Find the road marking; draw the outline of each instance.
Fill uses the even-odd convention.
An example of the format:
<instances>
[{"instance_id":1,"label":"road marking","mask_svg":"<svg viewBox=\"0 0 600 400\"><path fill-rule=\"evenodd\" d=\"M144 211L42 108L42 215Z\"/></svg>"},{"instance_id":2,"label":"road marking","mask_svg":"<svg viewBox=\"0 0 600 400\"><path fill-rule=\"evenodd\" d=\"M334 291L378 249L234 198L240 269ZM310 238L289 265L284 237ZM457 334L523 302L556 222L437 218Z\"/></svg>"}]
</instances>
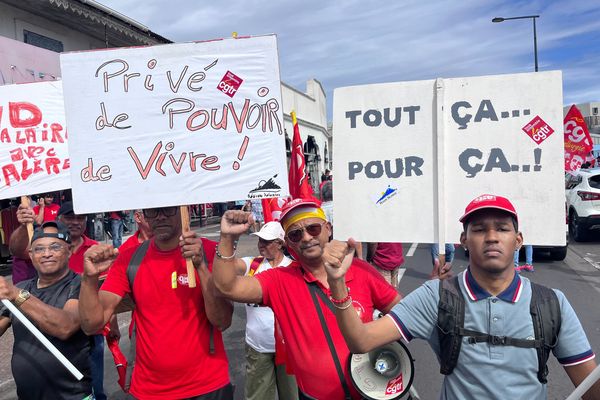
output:
<instances>
[{"instance_id":1,"label":"road marking","mask_svg":"<svg viewBox=\"0 0 600 400\"><path fill-rule=\"evenodd\" d=\"M412 243L412 244L409 250L406 255L408 257L412 257L417 248L419 243Z\"/></svg>"},{"instance_id":2,"label":"road marking","mask_svg":"<svg viewBox=\"0 0 600 400\"><path fill-rule=\"evenodd\" d=\"M398 284L399 284L403 276L406 271L406 268L398 268Z\"/></svg>"},{"instance_id":3,"label":"road marking","mask_svg":"<svg viewBox=\"0 0 600 400\"><path fill-rule=\"evenodd\" d=\"M593 266L595 269L599 269L600 271L600 262L597 262L593 260L589 257L583 257L583 259Z\"/></svg>"}]
</instances>

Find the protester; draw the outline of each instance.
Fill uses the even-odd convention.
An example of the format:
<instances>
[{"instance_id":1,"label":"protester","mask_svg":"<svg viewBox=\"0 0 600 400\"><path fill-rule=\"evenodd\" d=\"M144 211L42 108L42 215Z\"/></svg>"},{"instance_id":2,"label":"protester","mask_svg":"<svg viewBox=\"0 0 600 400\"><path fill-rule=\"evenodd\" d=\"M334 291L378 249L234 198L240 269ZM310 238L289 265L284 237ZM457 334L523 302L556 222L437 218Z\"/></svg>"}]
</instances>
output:
<instances>
[{"instance_id":1,"label":"protester","mask_svg":"<svg viewBox=\"0 0 600 400\"><path fill-rule=\"evenodd\" d=\"M68 262L68 267L74 272L81 275L83 271L83 263L84 253L92 246L98 243L94 240L90 239L84 234L87 222L87 215L79 215L74 213L72 201L66 201L59 207L57 220L68 228L71 240L71 252ZM96 400L106 400L103 387L104 371L104 336L99 331L92 337L93 345L90 353L93 387ZM10 239L10 247L13 255L23 259L30 259L27 250L28 236L26 225L33 222L33 211L22 203L17 209L17 220L21 224L15 231ZM121 337L116 317L110 320L110 335L117 339Z\"/></svg>"},{"instance_id":2,"label":"protester","mask_svg":"<svg viewBox=\"0 0 600 400\"><path fill-rule=\"evenodd\" d=\"M139 209L134 211L133 216L134 220L138 226L138 230L122 244L119 248L120 252L124 252L127 248L135 247L152 237L152 232L151 228L145 218L143 214L143 210Z\"/></svg>"},{"instance_id":3,"label":"protester","mask_svg":"<svg viewBox=\"0 0 600 400\"><path fill-rule=\"evenodd\" d=\"M251 200L251 210L254 220L253 232L257 232L260 230L261 226L264 222L263 210L262 205L262 201L259 199L255 199Z\"/></svg>"},{"instance_id":4,"label":"protester","mask_svg":"<svg viewBox=\"0 0 600 400\"><path fill-rule=\"evenodd\" d=\"M526 263L523 265L519 265L519 261L520 249L516 249L514 255L514 266L516 271L521 271L526 270L524 271L534 272L533 261L533 249L532 245L522 245L525 249L526 259Z\"/></svg>"},{"instance_id":5,"label":"protester","mask_svg":"<svg viewBox=\"0 0 600 400\"><path fill-rule=\"evenodd\" d=\"M83 375L83 379L77 380L41 343L19 320L9 314L8 309L2 308L0 312L0 337L12 324L14 340L12 360L12 372L17 390L17 396L21 399L93 399L89 359L90 341L80 328L78 309L78 301L80 286L80 277L68 268L71 244L69 232L63 224L55 222L45 222L33 235L30 249L31 259L39 277L20 282L15 287L4 278L0 276L0 298L12 301L42 332Z\"/></svg>"},{"instance_id":6,"label":"protester","mask_svg":"<svg viewBox=\"0 0 600 400\"><path fill-rule=\"evenodd\" d=\"M271 308L280 325L286 348L288 360L298 382L300 399L312 398L334 400L350 397L357 399L361 397L352 385L346 369L340 377L334 359L339 360L339 365L346 366L350 353L335 322L332 309L339 306L339 300L332 303L329 297L330 292L322 259L323 249L329 239L331 228L322 209L314 202L296 198L284 205L281 216L281 223L285 230L287 248L297 261L285 268L273 268L251 277L236 275L236 266L240 262L235 256L235 242L253 224L251 214L240 211L227 211L221 221L221 236L215 257L214 278L218 289L227 297L237 302L263 304ZM371 266L363 261L354 259L345 283L352 290L354 301L350 309L365 322L371 321L374 307L386 313L401 299L395 289L385 282ZM332 354L324 329L331 337ZM319 313L323 314L325 326L320 323Z\"/></svg>"},{"instance_id":7,"label":"protester","mask_svg":"<svg viewBox=\"0 0 600 400\"><path fill-rule=\"evenodd\" d=\"M109 218L111 235L112 239L113 247L118 249L122 243L123 230L124 226L124 219L126 215L123 211L113 211L108 213Z\"/></svg>"},{"instance_id":8,"label":"protester","mask_svg":"<svg viewBox=\"0 0 600 400\"><path fill-rule=\"evenodd\" d=\"M321 207L325 213L328 221L333 225L333 193L332 189L333 181L326 181L321 187L321 196L322 202Z\"/></svg>"},{"instance_id":9,"label":"protester","mask_svg":"<svg viewBox=\"0 0 600 400\"><path fill-rule=\"evenodd\" d=\"M276 341L274 333L275 321L272 309L253 303L246 303L246 310L247 321L246 326L246 373L244 399L252 400L275 399L276 389L280 399L298 399L298 388L294 377L286 373L284 364L276 365ZM252 234L258 236L258 243L259 257L244 257L235 261L235 268L238 275L243 276L255 276L273 268L288 266L293 261L283 253L285 233L279 222L272 221L265 224L260 231Z\"/></svg>"},{"instance_id":10,"label":"protester","mask_svg":"<svg viewBox=\"0 0 600 400\"><path fill-rule=\"evenodd\" d=\"M36 225L40 225L45 222L51 221L55 221L60 207L59 205L53 202L55 197L53 193L47 193L38 199L38 204L33 209L35 216L34 221Z\"/></svg>"},{"instance_id":11,"label":"protester","mask_svg":"<svg viewBox=\"0 0 600 400\"><path fill-rule=\"evenodd\" d=\"M349 293L346 287L345 276L352 260L347 255L354 241L331 243L325 250L324 258L333 299L339 302L343 300L336 312L338 323L350 349L358 353L365 353L389 342L401 339L408 341L415 337L427 340L441 361L441 371L445 376L439 399L547 399L545 357L552 351L576 387L595 368L594 355L577 316L562 292L534 284L514 271L513 256L515 249L521 246L523 239L518 229L518 215L508 199L492 195L483 195L470 202L460 220L464 228L460 241L469 251L469 268L453 279L429 281L408 295L385 317L366 324L353 313L343 308L353 300L354 292ZM600 383L596 383L585 399L600 399ZM460 312L460 304L464 304L464 314ZM530 303L536 301L532 311Z\"/></svg>"},{"instance_id":12,"label":"protester","mask_svg":"<svg viewBox=\"0 0 600 400\"><path fill-rule=\"evenodd\" d=\"M144 209L144 216L152 230L153 236L143 256L131 288L128 276L129 264L140 247L127 249L120 253L110 245L95 245L86 252L80 297L80 315L83 330L88 333L95 333L108 321L125 294L131 294L136 306L136 357L130 392L134 397L142 399L179 399L199 396L203 399L232 399L232 387L229 382L228 364L220 331L230 326L233 307L228 301L216 296L210 272L216 243L203 238L197 238L194 231L182 231L179 207ZM200 287L189 288L186 261L184 257L192 259ZM99 292L97 278L115 262Z\"/></svg>"},{"instance_id":13,"label":"protester","mask_svg":"<svg viewBox=\"0 0 600 400\"><path fill-rule=\"evenodd\" d=\"M388 243L380 242L378 243L368 243L367 250L367 259L377 270L384 278L389 283L395 288L397 288L399 283L398 276L399 276L398 272L404 261L402 243Z\"/></svg>"},{"instance_id":14,"label":"protester","mask_svg":"<svg viewBox=\"0 0 600 400\"><path fill-rule=\"evenodd\" d=\"M432 243L430 249L433 268L431 274L431 279L439 278L439 243ZM449 270L454 259L455 249L454 244L446 243L444 248L445 252L445 268Z\"/></svg>"}]
</instances>

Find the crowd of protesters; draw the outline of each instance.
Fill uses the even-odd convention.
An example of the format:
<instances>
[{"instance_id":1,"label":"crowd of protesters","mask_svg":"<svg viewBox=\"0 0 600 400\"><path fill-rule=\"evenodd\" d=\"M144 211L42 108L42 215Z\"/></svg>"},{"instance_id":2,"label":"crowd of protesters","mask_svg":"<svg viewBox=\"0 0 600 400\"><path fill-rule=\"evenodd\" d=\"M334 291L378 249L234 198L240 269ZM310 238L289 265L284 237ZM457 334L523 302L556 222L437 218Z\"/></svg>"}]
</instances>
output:
<instances>
[{"instance_id":1,"label":"crowd of protesters","mask_svg":"<svg viewBox=\"0 0 600 400\"><path fill-rule=\"evenodd\" d=\"M523 244L517 212L507 198L484 194L466 205L460 242L469 253L469 268L452 278L451 263L455 246L446 249L447 262L440 266L437 260L438 247L432 247L433 277L403 299L398 290L399 272L404 263L402 243L366 243L364 252L359 242L333 240L333 182L327 170L317 195L322 199L293 199L284 203L279 220L264 223L260 201L239 201L222 213L219 242L203 238L183 225L179 207L165 207L131 211L139 230L121 244L124 213L111 212L112 244L99 243L85 236L86 216L76 214L72 201L55 204L50 194L42 195L35 208L22 204L16 213L20 225L11 236L10 251L33 271L18 283L0 277L0 298L13 302L83 374L84 378L76 381L7 308L0 309L0 336L12 325L14 340L11 365L19 399L104 399L102 372L104 337L120 338L116 316L119 311L134 309L130 330L135 357L131 382L119 382L131 399L232 399L234 390L230 380L228 363L244 361L228 359L221 333L232 323L233 302L243 303L247 312L244 393L246 399L360 399L363 395L353 386L347 366L351 353L364 353L396 340L426 339L439 357L444 380L440 399L546 398L546 360L551 350L576 387L595 367L594 354L573 308L561 292L535 285L515 270L513 256ZM529 305L538 298L537 290L544 292L559 321L550 350L541 345ZM237 256L238 239L249 232L259 239L255 257ZM445 317L453 308L440 306L454 293L452 305L463 304L461 319ZM600 384L596 383L584 398L600 399ZM30 223L36 227L30 239L27 227ZM195 275L188 276L190 261ZM384 316L374 320L377 311Z\"/></svg>"}]
</instances>

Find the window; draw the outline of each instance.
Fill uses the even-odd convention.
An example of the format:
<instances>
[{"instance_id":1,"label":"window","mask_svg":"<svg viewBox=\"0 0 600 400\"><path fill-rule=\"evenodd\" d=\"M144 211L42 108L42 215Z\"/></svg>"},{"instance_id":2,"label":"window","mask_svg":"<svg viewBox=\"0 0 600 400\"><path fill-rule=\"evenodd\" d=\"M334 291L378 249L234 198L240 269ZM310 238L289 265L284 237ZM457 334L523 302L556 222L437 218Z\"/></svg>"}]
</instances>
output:
<instances>
[{"instance_id":1,"label":"window","mask_svg":"<svg viewBox=\"0 0 600 400\"><path fill-rule=\"evenodd\" d=\"M592 110L592 114L594 115L598 115L598 107L593 107Z\"/></svg>"},{"instance_id":2,"label":"window","mask_svg":"<svg viewBox=\"0 0 600 400\"><path fill-rule=\"evenodd\" d=\"M24 42L38 47L57 52L63 52L64 47L62 42L27 30L24 30Z\"/></svg>"}]
</instances>

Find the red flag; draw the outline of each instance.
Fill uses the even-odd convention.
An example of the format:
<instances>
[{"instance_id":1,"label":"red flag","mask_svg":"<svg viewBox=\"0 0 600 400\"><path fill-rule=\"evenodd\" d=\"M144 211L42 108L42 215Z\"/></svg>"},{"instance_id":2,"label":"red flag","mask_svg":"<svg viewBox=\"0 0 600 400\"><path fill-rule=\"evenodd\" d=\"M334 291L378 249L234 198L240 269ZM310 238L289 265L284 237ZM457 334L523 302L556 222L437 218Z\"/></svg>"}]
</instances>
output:
<instances>
[{"instance_id":1,"label":"red flag","mask_svg":"<svg viewBox=\"0 0 600 400\"><path fill-rule=\"evenodd\" d=\"M306 167L302 141L300 136L298 124L295 112L292 110L291 115L293 124L294 132L292 144L290 166L288 178L290 195L292 199L300 198L307 199L312 199L314 198L312 189L308 181L308 176L306 172Z\"/></svg>"},{"instance_id":2,"label":"red flag","mask_svg":"<svg viewBox=\"0 0 600 400\"><path fill-rule=\"evenodd\" d=\"M283 198L267 198L261 200L262 202L264 221L266 223L272 221L279 221L279 217L281 213L281 209L282 205L286 200Z\"/></svg>"},{"instance_id":3,"label":"red flag","mask_svg":"<svg viewBox=\"0 0 600 400\"><path fill-rule=\"evenodd\" d=\"M565 157L565 171L574 171L579 169L583 163L587 160L589 155L593 148L593 143L583 116L575 105L572 105L564 119L564 135Z\"/></svg>"},{"instance_id":4,"label":"red flag","mask_svg":"<svg viewBox=\"0 0 600 400\"><path fill-rule=\"evenodd\" d=\"M123 354L119 346L118 340L108 335L110 331L109 323L107 323L103 329L102 333L106 339L107 345L113 357L114 361L118 374L118 383L127 394L129 388L125 386L127 385L126 379L127 369L128 363L126 358Z\"/></svg>"}]
</instances>

